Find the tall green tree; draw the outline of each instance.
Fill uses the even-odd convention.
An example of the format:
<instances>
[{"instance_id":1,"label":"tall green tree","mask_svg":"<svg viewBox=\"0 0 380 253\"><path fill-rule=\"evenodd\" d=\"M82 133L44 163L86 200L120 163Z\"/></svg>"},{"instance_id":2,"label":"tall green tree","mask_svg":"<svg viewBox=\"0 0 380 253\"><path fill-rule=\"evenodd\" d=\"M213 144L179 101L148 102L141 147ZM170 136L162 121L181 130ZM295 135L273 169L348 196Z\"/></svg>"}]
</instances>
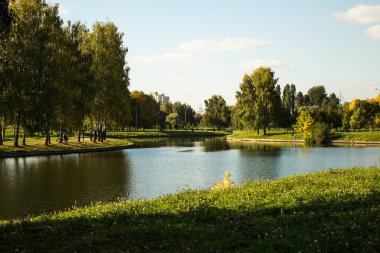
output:
<instances>
[{"instance_id":1,"label":"tall green tree","mask_svg":"<svg viewBox=\"0 0 380 253\"><path fill-rule=\"evenodd\" d=\"M116 26L110 22L104 23L96 22L93 26L90 36L90 46L93 58L92 71L94 75L94 81L95 87L93 108L93 112L95 135L94 141L103 141L106 136L106 125L116 120L119 115L116 110L121 106L128 110L125 106L123 99L129 100L129 93L128 89L129 79L127 75L125 58L127 50L123 45L123 34L119 32ZM132 112L128 112L123 117L130 117Z\"/></svg>"},{"instance_id":2,"label":"tall green tree","mask_svg":"<svg viewBox=\"0 0 380 253\"><path fill-rule=\"evenodd\" d=\"M309 98L309 103L308 105L314 106L314 105L318 106L322 106L324 100L327 96L327 94L324 86L322 85L317 85L319 86L315 86L309 89L307 94Z\"/></svg>"},{"instance_id":3,"label":"tall green tree","mask_svg":"<svg viewBox=\"0 0 380 253\"><path fill-rule=\"evenodd\" d=\"M207 125L217 129L220 130L221 128L225 128L229 126L230 124L230 113L228 107L224 98L219 95L214 95L210 98L211 99L205 100L205 112L204 117Z\"/></svg>"},{"instance_id":4,"label":"tall green tree","mask_svg":"<svg viewBox=\"0 0 380 253\"><path fill-rule=\"evenodd\" d=\"M234 111L234 124L240 125L240 124L246 128L251 129L257 129L259 132L259 120L257 99L256 88L254 84L253 78L253 74L249 75L245 74L240 85L240 90L236 92L236 97L237 101L235 110Z\"/></svg>"},{"instance_id":5,"label":"tall green tree","mask_svg":"<svg viewBox=\"0 0 380 253\"><path fill-rule=\"evenodd\" d=\"M50 131L53 124L54 116L55 104L57 100L57 81L60 77L59 69L60 57L62 50L62 30L61 26L62 22L58 15L58 5L48 5L44 1L36 0L20 0L11 2L11 7L14 18L10 29L9 40L6 51L8 55L8 74L9 107L14 126L16 130L14 145L18 146L19 129L22 125L25 135L25 130L32 125L42 124L46 134L46 139L45 144L49 144L50 140Z\"/></svg>"},{"instance_id":6,"label":"tall green tree","mask_svg":"<svg viewBox=\"0 0 380 253\"><path fill-rule=\"evenodd\" d=\"M155 126L158 122L159 107L156 101L152 96L148 95L141 91L133 91L131 95L132 97L132 107L133 123L136 129L141 128L145 129L146 128L151 128Z\"/></svg>"},{"instance_id":7,"label":"tall green tree","mask_svg":"<svg viewBox=\"0 0 380 253\"><path fill-rule=\"evenodd\" d=\"M276 92L276 87L278 79L274 78L274 72L269 68L260 67L254 71L253 76L253 80L257 96L257 116L259 125L263 130L265 136L269 124L273 122L273 118L275 111L276 97L279 95Z\"/></svg>"}]
</instances>

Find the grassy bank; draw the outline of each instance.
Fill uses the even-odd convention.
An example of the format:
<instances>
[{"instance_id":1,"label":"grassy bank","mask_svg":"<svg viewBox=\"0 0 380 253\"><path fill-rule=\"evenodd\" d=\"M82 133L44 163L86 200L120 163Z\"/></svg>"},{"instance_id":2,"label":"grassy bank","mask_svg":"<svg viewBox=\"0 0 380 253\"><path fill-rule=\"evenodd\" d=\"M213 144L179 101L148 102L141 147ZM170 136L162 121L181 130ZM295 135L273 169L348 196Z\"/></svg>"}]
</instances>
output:
<instances>
[{"instance_id":1,"label":"grassy bank","mask_svg":"<svg viewBox=\"0 0 380 253\"><path fill-rule=\"evenodd\" d=\"M380 247L380 168L362 169L332 170L315 174L291 177L274 181L263 181L246 184L239 188L216 191L197 190L184 192L147 201L122 201L110 204L100 204L48 216L42 216L21 220L0 222L0 252L132 252L317 252L376 252Z\"/></svg>"},{"instance_id":2,"label":"grassy bank","mask_svg":"<svg viewBox=\"0 0 380 253\"><path fill-rule=\"evenodd\" d=\"M229 138L238 139L262 139L275 140L273 139L280 140L294 140L294 136L290 133L286 133L285 131L267 131L267 135L263 135L261 131L259 136L256 131L240 130L242 131L234 131L233 134L228 135ZM380 131L369 131L367 132L334 132L330 133L329 139L332 141L361 141L376 142L380 142Z\"/></svg>"},{"instance_id":3,"label":"grassy bank","mask_svg":"<svg viewBox=\"0 0 380 253\"><path fill-rule=\"evenodd\" d=\"M4 141L4 145L0 146L0 156L6 154L34 153L45 152L50 152L69 151L91 149L108 148L113 147L124 146L128 146L132 145L131 141L119 139L111 139L109 138L103 142L98 142L94 143L87 138L85 138L85 141L77 142L77 139L72 138L66 143L58 143L52 139L52 144L47 146L43 144L45 140L44 138L29 138L25 141L27 145L23 146L21 141L18 148L13 146L13 141Z\"/></svg>"},{"instance_id":4,"label":"grassy bank","mask_svg":"<svg viewBox=\"0 0 380 253\"><path fill-rule=\"evenodd\" d=\"M233 134L228 135L229 138L240 139L266 139L271 140L275 139L282 140L294 140L294 135L293 137L291 133L287 133L283 131L268 131L266 135L264 135L261 131L258 135L256 131L241 130L237 130L239 131L234 131Z\"/></svg>"},{"instance_id":5,"label":"grassy bank","mask_svg":"<svg viewBox=\"0 0 380 253\"><path fill-rule=\"evenodd\" d=\"M197 130L191 131L193 130L175 130L157 131L147 130L149 131L144 131L132 132L128 131L122 132L107 132L107 136L114 138L159 138L182 137L211 137L224 136L228 134L229 134L229 132L219 131L213 131Z\"/></svg>"},{"instance_id":6,"label":"grassy bank","mask_svg":"<svg viewBox=\"0 0 380 253\"><path fill-rule=\"evenodd\" d=\"M380 131L371 131L367 132L335 132L330 134L330 137L332 141L336 140L345 141L379 141L380 143Z\"/></svg>"}]
</instances>

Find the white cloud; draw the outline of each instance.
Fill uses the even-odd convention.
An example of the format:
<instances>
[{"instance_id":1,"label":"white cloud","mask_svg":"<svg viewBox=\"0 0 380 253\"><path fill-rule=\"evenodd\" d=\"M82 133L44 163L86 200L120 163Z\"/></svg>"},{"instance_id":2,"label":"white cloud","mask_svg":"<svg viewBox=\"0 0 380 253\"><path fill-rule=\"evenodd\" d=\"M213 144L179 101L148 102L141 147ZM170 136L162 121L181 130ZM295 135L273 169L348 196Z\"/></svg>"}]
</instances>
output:
<instances>
[{"instance_id":1,"label":"white cloud","mask_svg":"<svg viewBox=\"0 0 380 253\"><path fill-rule=\"evenodd\" d=\"M180 51L189 52L208 52L213 53L230 52L234 52L238 51L242 52L253 51L259 48L272 45L272 42L269 40L263 40L252 38L222 38L220 39L211 39L195 40L187 42L182 43L178 46Z\"/></svg>"},{"instance_id":2,"label":"white cloud","mask_svg":"<svg viewBox=\"0 0 380 253\"><path fill-rule=\"evenodd\" d=\"M195 60L195 57L187 53L175 52L171 52L173 53L153 54L140 56L130 57L130 61L137 61L143 63L156 63L169 62L186 63L191 62Z\"/></svg>"},{"instance_id":3,"label":"white cloud","mask_svg":"<svg viewBox=\"0 0 380 253\"><path fill-rule=\"evenodd\" d=\"M281 60L267 60L260 59L248 62L247 62L242 65L242 67L244 70L245 71L251 71L257 68L262 66L264 67L268 67L272 68L272 70L280 72L284 72L289 70L295 67L295 65L293 64L286 63Z\"/></svg>"},{"instance_id":4,"label":"white cloud","mask_svg":"<svg viewBox=\"0 0 380 253\"><path fill-rule=\"evenodd\" d=\"M344 12L333 12L332 16L341 20L352 23L367 24L373 23L379 21L380 21L380 5L376 5L372 6L368 5L359 5L354 7L353 7Z\"/></svg>"},{"instance_id":5,"label":"white cloud","mask_svg":"<svg viewBox=\"0 0 380 253\"><path fill-rule=\"evenodd\" d=\"M373 26L367 29L365 32L368 36L378 39L380 39L380 25L377 25Z\"/></svg>"},{"instance_id":6,"label":"white cloud","mask_svg":"<svg viewBox=\"0 0 380 253\"><path fill-rule=\"evenodd\" d=\"M234 52L244 52L253 51L261 47L269 46L273 43L268 40L263 40L251 38L226 38L222 39L213 39L195 40L179 44L177 48L171 52L159 54L154 54L137 56L129 58L132 61L137 61L143 63L155 63L166 62L185 63L192 62L200 58L193 55L196 53L203 53L207 52L211 53Z\"/></svg>"},{"instance_id":7,"label":"white cloud","mask_svg":"<svg viewBox=\"0 0 380 253\"><path fill-rule=\"evenodd\" d=\"M59 8L58 8L60 15L60 16L65 17L69 16L69 11L64 5L60 4L59 3Z\"/></svg>"}]
</instances>

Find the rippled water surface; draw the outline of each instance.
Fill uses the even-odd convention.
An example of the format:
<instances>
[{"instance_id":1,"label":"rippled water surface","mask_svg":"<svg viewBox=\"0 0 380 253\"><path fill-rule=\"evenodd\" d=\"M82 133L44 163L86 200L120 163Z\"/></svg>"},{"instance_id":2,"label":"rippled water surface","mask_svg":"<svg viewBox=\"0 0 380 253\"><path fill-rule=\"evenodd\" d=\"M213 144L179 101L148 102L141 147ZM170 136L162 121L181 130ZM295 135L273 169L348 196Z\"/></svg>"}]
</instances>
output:
<instances>
[{"instance_id":1,"label":"rippled water surface","mask_svg":"<svg viewBox=\"0 0 380 253\"><path fill-rule=\"evenodd\" d=\"M226 170L230 170L232 180L239 184L246 180L269 179L274 179L295 174L324 170L330 168L345 168L357 166L380 166L380 147L305 147L301 145L280 145L227 142L223 139L216 138L196 140L166 139L145 141L136 144L137 148L109 152L18 158L0 159L0 219L48 213L67 208L74 205L81 206L98 201L113 201L119 198L153 198L166 193L173 193L185 188L208 188L217 181L221 181Z\"/></svg>"}]
</instances>

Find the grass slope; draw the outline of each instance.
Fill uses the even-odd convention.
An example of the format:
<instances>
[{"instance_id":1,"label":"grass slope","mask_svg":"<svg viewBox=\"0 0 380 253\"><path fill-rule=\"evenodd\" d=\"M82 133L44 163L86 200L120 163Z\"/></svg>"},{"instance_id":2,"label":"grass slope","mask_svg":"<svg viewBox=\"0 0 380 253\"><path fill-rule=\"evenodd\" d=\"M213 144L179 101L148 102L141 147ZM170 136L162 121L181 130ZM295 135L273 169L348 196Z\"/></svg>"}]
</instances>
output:
<instances>
[{"instance_id":1,"label":"grass slope","mask_svg":"<svg viewBox=\"0 0 380 253\"><path fill-rule=\"evenodd\" d=\"M371 131L369 132L339 132L331 133L330 136L331 140L335 140L354 141L380 141L380 131Z\"/></svg>"},{"instance_id":2,"label":"grass slope","mask_svg":"<svg viewBox=\"0 0 380 253\"><path fill-rule=\"evenodd\" d=\"M44 152L65 151L72 150L91 149L104 148L122 146L128 146L133 144L129 141L120 139L111 139L109 138L103 142L97 142L95 143L86 138L85 141L77 142L77 139L71 138L68 143L62 143L54 142L54 139L52 139L52 144L48 146L44 145L44 138L31 138L26 140L26 146L22 145L22 140L19 144L19 147L13 147L13 141L5 141L4 145L0 146L0 155L6 153L21 153L40 152Z\"/></svg>"},{"instance_id":3,"label":"grass slope","mask_svg":"<svg viewBox=\"0 0 380 253\"><path fill-rule=\"evenodd\" d=\"M268 139L291 140L295 140L291 133L286 133L283 131L270 131L264 136L261 132L258 136L256 131L240 130L242 131L234 131L232 135L228 135L229 138L240 139ZM333 141L380 141L380 131L370 131L368 132L334 132L330 133L330 140Z\"/></svg>"},{"instance_id":4,"label":"grass slope","mask_svg":"<svg viewBox=\"0 0 380 253\"><path fill-rule=\"evenodd\" d=\"M87 208L82 208L49 216L42 216L21 220L0 222L0 252L24 251L29 252L301 252L377 252L380 246L380 168L360 169L332 170L315 174L291 177L274 181L261 181L253 183L247 183L241 187L214 192L205 190L187 191L147 201L124 201L108 204L97 204Z\"/></svg>"},{"instance_id":5,"label":"grass slope","mask_svg":"<svg viewBox=\"0 0 380 253\"><path fill-rule=\"evenodd\" d=\"M174 137L203 137L224 136L230 133L222 131L218 131L212 132L214 131L194 130L195 131L187 130L168 130L166 131L161 131L163 132L155 131L151 131L129 132L108 132L107 135L111 137L120 138L154 138L161 137L159 138Z\"/></svg>"},{"instance_id":6,"label":"grass slope","mask_svg":"<svg viewBox=\"0 0 380 253\"><path fill-rule=\"evenodd\" d=\"M233 134L227 136L230 138L239 139L269 139L288 140L294 140L294 135L293 137L291 133L280 132L272 131L268 131L266 135L263 135L262 133L258 135L256 131L241 130L239 131L234 131Z\"/></svg>"}]
</instances>

